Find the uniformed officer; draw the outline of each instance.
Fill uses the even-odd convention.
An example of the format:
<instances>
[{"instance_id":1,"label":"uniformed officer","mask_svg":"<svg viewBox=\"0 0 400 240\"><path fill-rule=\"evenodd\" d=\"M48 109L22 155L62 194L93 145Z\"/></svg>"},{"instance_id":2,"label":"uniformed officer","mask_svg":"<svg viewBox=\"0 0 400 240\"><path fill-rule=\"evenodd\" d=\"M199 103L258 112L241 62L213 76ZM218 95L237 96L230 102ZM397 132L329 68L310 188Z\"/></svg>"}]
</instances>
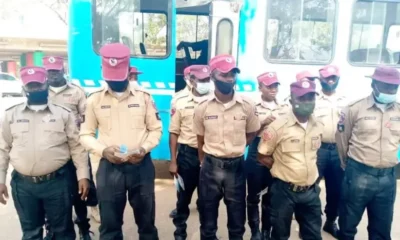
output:
<instances>
[{"instance_id":1,"label":"uniformed officer","mask_svg":"<svg viewBox=\"0 0 400 240\"><path fill-rule=\"evenodd\" d=\"M137 68L132 66L131 68L130 66L129 77L129 81L136 81L137 83L138 79L138 75L142 74L142 73L140 70L139 72Z\"/></svg>"},{"instance_id":2,"label":"uniformed officer","mask_svg":"<svg viewBox=\"0 0 400 240\"><path fill-rule=\"evenodd\" d=\"M305 70L296 74L296 81L302 81L306 80L310 81L314 81L319 78L318 77L310 72L310 71ZM288 104L291 104L289 103L290 97L290 95L284 99L284 102Z\"/></svg>"},{"instance_id":3,"label":"uniformed officer","mask_svg":"<svg viewBox=\"0 0 400 240\"><path fill-rule=\"evenodd\" d=\"M258 148L259 153L258 158L259 162L264 165L271 168L271 173L273 177L273 181L269 190L271 223L272 227L271 240L286 240L290 238L290 232L293 212L300 227L300 232L303 239L321 240L321 203L319 197L320 189L317 183L318 173L318 169L316 163L317 155L317 151L320 147L323 128L322 123L318 122L312 115L315 105L316 91L314 81L303 80L291 84L291 97L292 113L287 116L271 123L265 132L263 132L262 140Z\"/></svg>"},{"instance_id":4,"label":"uniformed officer","mask_svg":"<svg viewBox=\"0 0 400 240\"><path fill-rule=\"evenodd\" d=\"M186 85L187 86L183 89L179 91L174 94L171 100L171 109L174 109L175 107L176 100L183 96L187 96L192 90L192 87L190 81L190 71L191 67L189 66L184 69L184 75L183 75ZM170 218L174 218L176 216L177 212L176 208L172 210L169 215ZM179 146L178 147L179 149Z\"/></svg>"},{"instance_id":5,"label":"uniformed officer","mask_svg":"<svg viewBox=\"0 0 400 240\"><path fill-rule=\"evenodd\" d=\"M387 67L377 67L372 77L372 95L351 104L342 111L339 122L337 126L336 139L339 155L342 165L345 170L342 188L341 200L339 210L340 239L354 239L357 231L357 227L366 208L368 212L368 231L369 239L391 239L391 228L393 217L393 210L396 193L396 184L395 167L398 163L397 156L398 147L400 142L400 104L396 102L396 96L400 82L400 73L395 68Z\"/></svg>"},{"instance_id":6,"label":"uniformed officer","mask_svg":"<svg viewBox=\"0 0 400 240\"><path fill-rule=\"evenodd\" d=\"M339 115L341 110L346 104L346 98L335 91L339 83L340 75L338 67L333 65L328 65L319 70L322 92L317 99L314 114L318 119L324 125L321 148L317 151L317 164L319 172L319 182L323 177L325 178L326 194L326 205L325 207L326 221L324 225L323 230L329 233L336 238L338 238L338 229L336 224L336 220L338 216L338 209L340 197L340 189L342 180L343 172L340 166L340 162L336 146L335 135L337 123L339 120Z\"/></svg>"},{"instance_id":7,"label":"uniformed officer","mask_svg":"<svg viewBox=\"0 0 400 240\"><path fill-rule=\"evenodd\" d=\"M82 88L67 81L64 76L64 61L62 57L48 56L43 58L43 67L47 70L49 89L49 98L52 102L66 107L71 110L75 117L78 128L84 116L86 105L86 95ZM86 202L81 200L76 188L74 192L74 201L73 203L77 217L75 221L79 228L80 239L85 240L91 240L89 219L87 217L87 207ZM71 162L69 161L72 173L76 172L76 170ZM76 176L72 175L73 185L77 185L76 180ZM51 239L51 230L47 235L49 240ZM48 226L45 227L49 230Z\"/></svg>"},{"instance_id":8,"label":"uniformed officer","mask_svg":"<svg viewBox=\"0 0 400 240\"><path fill-rule=\"evenodd\" d=\"M118 43L104 45L99 51L102 58L102 74L107 86L103 89L90 95L87 101L85 120L81 127L81 143L92 153L102 157L97 173L97 187L101 219L100 232L100 240L107 239L119 240L123 239L122 226L127 193L129 202L134 211L135 220L138 226L139 239L154 240L158 239L157 229L155 225L155 195L154 190L155 170L150 155L150 151L159 144L161 136L161 121L151 95L143 89L129 83L128 79L130 50L125 45ZM98 128L98 138L95 137Z\"/></svg>"},{"instance_id":9,"label":"uniformed officer","mask_svg":"<svg viewBox=\"0 0 400 240\"><path fill-rule=\"evenodd\" d=\"M271 225L269 220L267 195L263 194L262 197L262 212L261 216L262 226L262 235L259 228L260 220L259 207L260 197L260 193L270 185L272 178L269 169L257 162L257 150L263 130L271 123L278 118L285 116L289 109L287 104L279 104L276 99L276 96L278 92L279 81L275 72L267 72L258 76L259 89L261 93L261 97L256 106L259 120L260 120L261 126L258 136L253 140L249 147L249 150L246 161L247 183L248 190L247 201L247 209L248 221L252 234L251 240L268 239L270 232Z\"/></svg>"},{"instance_id":10,"label":"uniformed officer","mask_svg":"<svg viewBox=\"0 0 400 240\"><path fill-rule=\"evenodd\" d=\"M210 74L209 67L205 65L192 65L190 75L192 88L192 92L185 96L182 96L176 100L175 107L171 111L171 120L169 128L170 138L171 163L169 169L170 173L175 177L179 174L184 183L184 188L178 192L178 200L176 205L177 213L173 220L176 230L174 234L176 240L183 240L187 238L186 227L186 222L190 214L189 207L194 190L198 187L199 174L200 168L200 162L198 158L197 137L193 130L193 119L194 109L202 99L209 97L210 83ZM179 142L179 151L177 146Z\"/></svg>"},{"instance_id":11,"label":"uniformed officer","mask_svg":"<svg viewBox=\"0 0 400 240\"><path fill-rule=\"evenodd\" d=\"M219 202L223 198L227 207L229 239L242 239L245 231L246 198L246 180L243 155L246 147L253 139L260 128L260 123L258 119L255 104L250 100L234 91L236 80L236 75L240 72L233 57L229 55L219 55L210 60L211 78L215 85L214 95L201 103L195 110L193 131L197 134L199 155L202 166L200 171L199 194L201 222L201 240L216 239Z\"/></svg>"},{"instance_id":12,"label":"uniformed officer","mask_svg":"<svg viewBox=\"0 0 400 240\"><path fill-rule=\"evenodd\" d=\"M5 183L6 173L10 162L14 168L11 181L13 199L20 221L23 233L23 239L43 239L43 227L46 216L50 224L55 239L66 239L75 240L75 233L72 220L72 211L71 184L67 162L72 158L73 162L76 167L76 172L79 182L79 191L82 201L86 199L89 189L89 177L88 158L85 149L79 142L79 135L74 116L70 110L59 105L48 102L48 88L46 70L40 67L23 67L21 71L21 78L28 101L12 107L6 111L2 125L0 139L0 202L5 203L3 195L7 195L7 189Z\"/></svg>"}]
</instances>

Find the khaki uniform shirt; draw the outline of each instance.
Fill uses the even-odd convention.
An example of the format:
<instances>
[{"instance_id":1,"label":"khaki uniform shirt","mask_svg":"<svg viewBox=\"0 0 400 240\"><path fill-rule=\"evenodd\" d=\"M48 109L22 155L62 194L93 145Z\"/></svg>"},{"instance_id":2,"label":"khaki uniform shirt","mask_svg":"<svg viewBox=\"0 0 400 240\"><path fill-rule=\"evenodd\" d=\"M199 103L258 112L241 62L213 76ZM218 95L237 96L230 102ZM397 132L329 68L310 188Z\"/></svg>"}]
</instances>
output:
<instances>
[{"instance_id":1,"label":"khaki uniform shirt","mask_svg":"<svg viewBox=\"0 0 400 240\"><path fill-rule=\"evenodd\" d=\"M293 113L291 113L278 121L274 121L263 134L262 140L260 142L258 148L258 153L268 156L272 156L274 162L271 169L272 176L286 182L301 186L309 186L315 183L318 177L318 169L316 164L317 156L317 151L321 144L321 137L323 130L323 125L312 116L311 116L305 129L301 126Z\"/></svg>"},{"instance_id":2,"label":"khaki uniform shirt","mask_svg":"<svg viewBox=\"0 0 400 240\"><path fill-rule=\"evenodd\" d=\"M191 147L196 148L198 147L197 140L197 135L193 131L193 120L194 110L198 103L197 98L191 93L187 94L189 95L184 95L177 99L175 103L175 107L171 109L171 119L169 128L169 132L179 135L178 139L178 143L183 144L189 145ZM201 98L206 98L211 95L208 95Z\"/></svg>"},{"instance_id":3,"label":"khaki uniform shirt","mask_svg":"<svg viewBox=\"0 0 400 240\"><path fill-rule=\"evenodd\" d=\"M257 132L260 128L260 123L258 119L255 104L248 98L235 93L232 101L225 106L213 95L208 99L199 104L195 110L193 130L197 135L204 136L204 142L203 151L208 154L218 157L231 158L242 156L244 153L246 145L246 133L250 133Z\"/></svg>"},{"instance_id":4,"label":"khaki uniform shirt","mask_svg":"<svg viewBox=\"0 0 400 240\"><path fill-rule=\"evenodd\" d=\"M67 87L63 90L57 93L50 89L49 92L49 97L51 101L55 103L66 107L70 109L73 113L74 114L76 119L79 119L84 115L86 107L86 95L83 89L78 86L71 83L67 83Z\"/></svg>"},{"instance_id":5,"label":"khaki uniform shirt","mask_svg":"<svg viewBox=\"0 0 400 240\"><path fill-rule=\"evenodd\" d=\"M343 109L337 128L336 137L339 155L344 169L348 157L366 165L377 168L384 168L393 167L398 163L397 156L398 147L400 142L400 104L396 103L390 104L384 112L378 108L372 95L368 97L360 100Z\"/></svg>"},{"instance_id":6,"label":"khaki uniform shirt","mask_svg":"<svg viewBox=\"0 0 400 240\"><path fill-rule=\"evenodd\" d=\"M177 100L178 99L184 96L188 96L191 92L187 86L185 88L177 92L172 96L171 103L171 109L175 108L175 104Z\"/></svg>"},{"instance_id":7,"label":"khaki uniform shirt","mask_svg":"<svg viewBox=\"0 0 400 240\"><path fill-rule=\"evenodd\" d=\"M6 110L1 127L0 142L0 183L4 183L9 162L18 173L28 176L42 176L53 172L59 169L63 166L72 158L73 162L77 169L77 175L79 180L84 178L89 179L89 169L87 153L84 148L79 142L79 133L75 121L74 115L67 109L61 106L55 104L49 103L46 109L42 111L34 111L29 108L26 103L21 103Z\"/></svg>"},{"instance_id":8,"label":"khaki uniform shirt","mask_svg":"<svg viewBox=\"0 0 400 240\"><path fill-rule=\"evenodd\" d=\"M90 95L87 101L87 107L85 115L85 121L81 126L80 137L81 135L81 142L89 152L101 157L105 148L115 145L118 146L125 144L130 151L143 147L147 153L159 144L162 132L160 117L153 100L150 94L143 88L135 86L130 84L127 90L119 97L108 88L107 86L103 89ZM98 129L98 137L96 140L96 129Z\"/></svg>"},{"instance_id":9,"label":"khaki uniform shirt","mask_svg":"<svg viewBox=\"0 0 400 240\"><path fill-rule=\"evenodd\" d=\"M289 106L286 104L281 104L277 103L277 107L275 109L271 109L268 107L263 105L262 102L263 101L259 101L256 106L257 111L260 123L262 123L268 117L272 115L277 119L286 116L290 110ZM262 132L267 129L268 126L265 126L263 130L262 128L259 135L260 138L262 136Z\"/></svg>"},{"instance_id":10,"label":"khaki uniform shirt","mask_svg":"<svg viewBox=\"0 0 400 240\"><path fill-rule=\"evenodd\" d=\"M315 117L321 122L323 123L324 127L323 131L322 142L327 143L336 143L335 136L337 127L337 123L338 123L341 110L346 106L347 102L344 96L338 96L335 94L329 97L322 93L319 94L321 95L317 98L316 105L314 112Z\"/></svg>"}]
</instances>

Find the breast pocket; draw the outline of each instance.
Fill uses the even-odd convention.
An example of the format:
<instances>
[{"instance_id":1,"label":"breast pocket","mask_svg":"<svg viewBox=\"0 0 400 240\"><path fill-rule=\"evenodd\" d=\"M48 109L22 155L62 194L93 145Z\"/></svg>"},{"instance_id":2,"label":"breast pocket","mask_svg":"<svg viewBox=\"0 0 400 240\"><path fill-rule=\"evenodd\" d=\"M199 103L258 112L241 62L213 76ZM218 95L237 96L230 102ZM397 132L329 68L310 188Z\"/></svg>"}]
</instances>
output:
<instances>
[{"instance_id":1,"label":"breast pocket","mask_svg":"<svg viewBox=\"0 0 400 240\"><path fill-rule=\"evenodd\" d=\"M218 143L220 139L220 129L219 125L218 118L214 118L216 119L205 119L204 121L205 133L204 140L207 142L214 143Z\"/></svg>"},{"instance_id":2,"label":"breast pocket","mask_svg":"<svg viewBox=\"0 0 400 240\"><path fill-rule=\"evenodd\" d=\"M98 109L96 113L97 120L99 124L98 127L100 131L107 131L111 130L112 126L111 121L111 109Z\"/></svg>"},{"instance_id":3,"label":"breast pocket","mask_svg":"<svg viewBox=\"0 0 400 240\"><path fill-rule=\"evenodd\" d=\"M47 144L56 145L62 144L66 142L67 142L67 138L64 124L62 120L56 120L58 121L54 122L43 123L43 127L44 133L43 139Z\"/></svg>"},{"instance_id":4,"label":"breast pocket","mask_svg":"<svg viewBox=\"0 0 400 240\"><path fill-rule=\"evenodd\" d=\"M134 129L143 129L146 127L145 118L145 110L141 108L132 108L130 111L130 116L132 120L131 128Z\"/></svg>"},{"instance_id":5,"label":"breast pocket","mask_svg":"<svg viewBox=\"0 0 400 240\"><path fill-rule=\"evenodd\" d=\"M289 155L296 154L302 153L301 152L301 142L296 140L288 140L282 143L282 152ZM283 157L282 160L285 161L290 161L289 158L287 158Z\"/></svg>"},{"instance_id":6,"label":"breast pocket","mask_svg":"<svg viewBox=\"0 0 400 240\"><path fill-rule=\"evenodd\" d=\"M371 136L376 135L378 131L376 128L382 124L379 121L378 123L377 117L371 117L367 116L359 119L358 120L356 124L357 124L357 126L355 134L360 140L364 140L365 141L369 139L370 139Z\"/></svg>"},{"instance_id":7,"label":"breast pocket","mask_svg":"<svg viewBox=\"0 0 400 240\"><path fill-rule=\"evenodd\" d=\"M234 128L234 132L233 137L234 135L233 144L236 145L242 145L246 143L246 116L244 115L238 115L234 116L234 122L233 126Z\"/></svg>"},{"instance_id":8,"label":"breast pocket","mask_svg":"<svg viewBox=\"0 0 400 240\"><path fill-rule=\"evenodd\" d=\"M22 145L26 145L29 140L28 137L29 137L28 132L29 134L29 123L13 123L15 124L11 124L10 127L11 133L13 137L13 144L21 146Z\"/></svg>"}]
</instances>

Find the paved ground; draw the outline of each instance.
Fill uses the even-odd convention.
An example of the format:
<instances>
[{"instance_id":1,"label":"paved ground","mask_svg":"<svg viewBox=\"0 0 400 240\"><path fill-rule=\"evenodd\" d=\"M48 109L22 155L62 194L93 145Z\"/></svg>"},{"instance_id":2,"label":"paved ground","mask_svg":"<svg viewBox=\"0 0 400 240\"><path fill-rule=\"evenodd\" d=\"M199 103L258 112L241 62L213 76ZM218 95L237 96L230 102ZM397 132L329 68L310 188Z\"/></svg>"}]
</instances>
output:
<instances>
[{"instance_id":1,"label":"paved ground","mask_svg":"<svg viewBox=\"0 0 400 240\"><path fill-rule=\"evenodd\" d=\"M174 208L176 198L172 180L157 180L156 189L157 213L157 217L156 219L159 232L160 240L173 240L173 234L174 228L171 219L168 217L170 210ZM0 205L0 239L9 240L17 240L21 239L21 232L17 214L16 214L12 200L11 198L6 206ZM128 204L125 214L125 222L124 229L125 239L130 240L137 240L137 230L133 220L133 215L131 209ZM191 215L188 224L188 240L199 240L199 229L198 214L193 203L191 206ZM228 240L226 226L226 211L222 201L220 210L218 238L222 240ZM398 202L396 209L395 217L394 218L392 238L394 240L400 240L400 228L396 227L400 225L400 205ZM359 233L355 239L363 240L368 239L366 231L367 221L365 214L363 220L359 227ZM298 240L297 223L294 221L292 225L292 233L291 240ZM92 221L92 229L95 233L94 239L98 239L98 225ZM323 232L323 239L329 240L334 239ZM325 193L323 185L321 199L325 198ZM247 231L244 239L250 239L249 232ZM400 189L398 189L397 194L400 195Z\"/></svg>"}]
</instances>

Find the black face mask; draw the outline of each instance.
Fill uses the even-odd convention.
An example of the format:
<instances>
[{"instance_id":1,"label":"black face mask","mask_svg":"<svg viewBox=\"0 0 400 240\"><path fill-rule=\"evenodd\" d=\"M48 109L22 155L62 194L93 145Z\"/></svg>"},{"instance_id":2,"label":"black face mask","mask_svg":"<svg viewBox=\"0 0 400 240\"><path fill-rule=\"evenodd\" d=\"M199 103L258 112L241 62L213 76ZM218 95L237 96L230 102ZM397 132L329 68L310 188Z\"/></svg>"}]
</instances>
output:
<instances>
[{"instance_id":1,"label":"black face mask","mask_svg":"<svg viewBox=\"0 0 400 240\"><path fill-rule=\"evenodd\" d=\"M123 81L119 81L117 82L111 81L106 81L111 90L115 92L124 92L127 88L129 84L129 81L127 80Z\"/></svg>"},{"instance_id":2,"label":"black face mask","mask_svg":"<svg viewBox=\"0 0 400 240\"><path fill-rule=\"evenodd\" d=\"M235 82L225 82L215 79L215 85L216 87L222 94L227 95L231 93L232 93L233 89L235 85Z\"/></svg>"},{"instance_id":3,"label":"black face mask","mask_svg":"<svg viewBox=\"0 0 400 240\"><path fill-rule=\"evenodd\" d=\"M28 101L28 105L43 105L48 103L48 96L49 94L47 89L45 90L30 92L26 92L26 94Z\"/></svg>"},{"instance_id":4,"label":"black face mask","mask_svg":"<svg viewBox=\"0 0 400 240\"><path fill-rule=\"evenodd\" d=\"M338 80L332 85L331 85L323 81L321 81L321 86L324 90L328 91L332 91L336 89L339 83L339 80Z\"/></svg>"}]
</instances>

